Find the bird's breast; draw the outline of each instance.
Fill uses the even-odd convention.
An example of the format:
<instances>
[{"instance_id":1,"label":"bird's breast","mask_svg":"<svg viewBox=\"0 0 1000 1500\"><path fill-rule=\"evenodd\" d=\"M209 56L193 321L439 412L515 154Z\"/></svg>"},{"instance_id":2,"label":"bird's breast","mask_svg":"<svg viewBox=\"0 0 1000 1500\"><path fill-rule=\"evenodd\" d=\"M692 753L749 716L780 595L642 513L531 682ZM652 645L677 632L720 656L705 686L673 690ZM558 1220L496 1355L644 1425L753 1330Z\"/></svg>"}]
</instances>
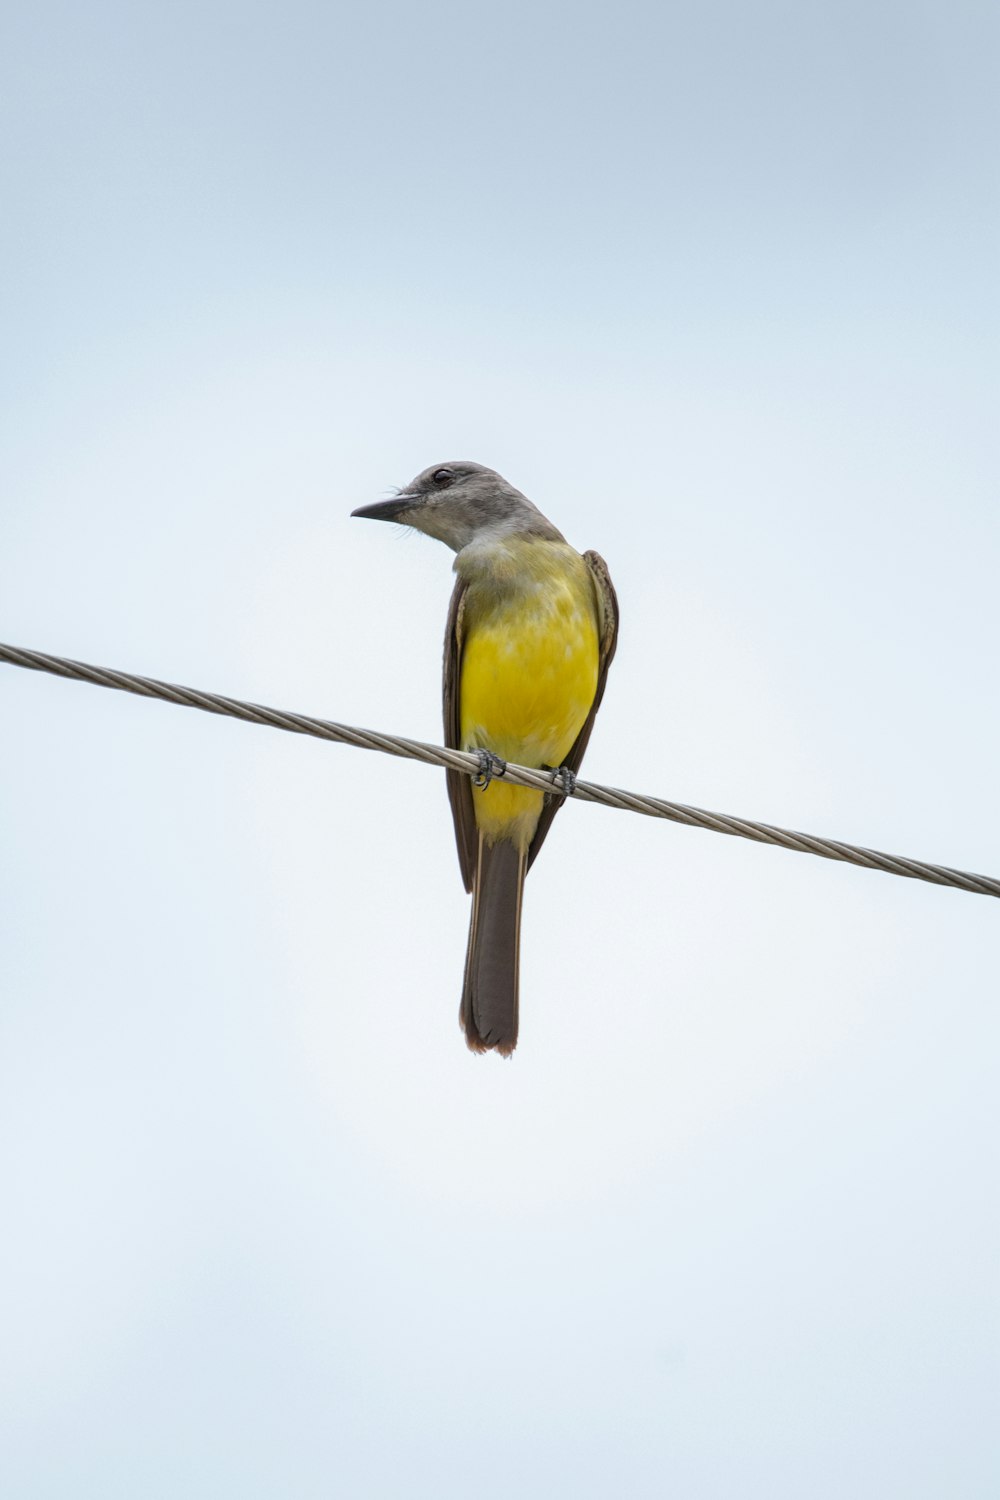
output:
<instances>
[{"instance_id":1,"label":"bird's breast","mask_svg":"<svg viewBox=\"0 0 1000 1500\"><path fill-rule=\"evenodd\" d=\"M595 599L589 572L582 558L565 544L522 543L526 555L519 558L516 546L506 548L503 568L469 589L466 605L460 693L460 722L463 747L488 748L504 758L532 765L562 765L587 717L595 695L598 675L598 638Z\"/></svg>"}]
</instances>

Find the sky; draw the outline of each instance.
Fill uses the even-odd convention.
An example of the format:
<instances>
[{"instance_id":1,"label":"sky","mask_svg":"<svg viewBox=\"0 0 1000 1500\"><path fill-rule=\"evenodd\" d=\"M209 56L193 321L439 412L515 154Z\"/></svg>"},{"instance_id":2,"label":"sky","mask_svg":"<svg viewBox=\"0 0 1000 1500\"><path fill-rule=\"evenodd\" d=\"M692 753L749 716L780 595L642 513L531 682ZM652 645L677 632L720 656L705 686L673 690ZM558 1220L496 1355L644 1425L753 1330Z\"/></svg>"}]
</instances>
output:
<instances>
[{"instance_id":1,"label":"sky","mask_svg":"<svg viewBox=\"0 0 1000 1500\"><path fill-rule=\"evenodd\" d=\"M7 8L1 40L0 640L373 728L440 741L440 657L452 557L432 540L349 518L430 464L470 458L501 470L577 544L606 557L622 604L619 649L583 772L589 779L998 876L997 25L994 7L975 3L573 5L54 4ZM526 886L519 1049L511 1061L469 1055L456 1025L468 912L440 772L0 666L0 1490L21 1500L517 1496L987 1500L1000 1484L997 909L993 901L582 804L563 809Z\"/></svg>"}]
</instances>

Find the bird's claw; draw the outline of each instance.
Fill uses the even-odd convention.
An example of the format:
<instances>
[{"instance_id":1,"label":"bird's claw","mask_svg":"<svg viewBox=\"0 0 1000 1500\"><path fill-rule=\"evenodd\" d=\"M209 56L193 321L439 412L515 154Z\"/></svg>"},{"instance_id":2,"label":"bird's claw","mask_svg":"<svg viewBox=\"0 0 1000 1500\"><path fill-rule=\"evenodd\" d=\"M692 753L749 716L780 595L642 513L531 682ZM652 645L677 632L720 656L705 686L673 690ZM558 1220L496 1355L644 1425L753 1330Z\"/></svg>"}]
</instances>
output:
<instances>
[{"instance_id":1,"label":"bird's claw","mask_svg":"<svg viewBox=\"0 0 1000 1500\"><path fill-rule=\"evenodd\" d=\"M507 762L489 750L477 749L472 752L478 759L480 770L473 778L473 785L479 789L486 789L493 779L503 777L507 769Z\"/></svg>"},{"instance_id":2,"label":"bird's claw","mask_svg":"<svg viewBox=\"0 0 1000 1500\"><path fill-rule=\"evenodd\" d=\"M574 771L567 765L563 765L557 768L552 768L550 772L554 787L560 792L563 797L573 796L577 783L577 777Z\"/></svg>"}]
</instances>

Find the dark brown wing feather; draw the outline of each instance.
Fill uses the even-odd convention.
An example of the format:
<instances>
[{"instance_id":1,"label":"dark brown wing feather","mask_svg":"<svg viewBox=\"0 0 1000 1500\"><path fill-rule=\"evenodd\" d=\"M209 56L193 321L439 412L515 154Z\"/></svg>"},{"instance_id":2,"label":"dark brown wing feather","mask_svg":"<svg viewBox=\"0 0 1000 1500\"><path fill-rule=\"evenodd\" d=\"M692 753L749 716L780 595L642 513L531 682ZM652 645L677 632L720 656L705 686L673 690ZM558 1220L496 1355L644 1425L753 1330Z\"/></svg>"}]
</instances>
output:
<instances>
[{"instance_id":1,"label":"dark brown wing feather","mask_svg":"<svg viewBox=\"0 0 1000 1500\"><path fill-rule=\"evenodd\" d=\"M616 651L619 617L618 601L606 564L601 556L593 550L583 554L593 579L598 606L599 630L599 669L595 697L587 718L565 761L566 765L576 774L579 770L605 690L608 669ZM530 868L539 851L554 818L565 799L556 794L547 795L528 853L527 867ZM471 816L471 794L469 801Z\"/></svg>"},{"instance_id":2,"label":"dark brown wing feather","mask_svg":"<svg viewBox=\"0 0 1000 1500\"><path fill-rule=\"evenodd\" d=\"M458 579L451 597L444 644L443 703L445 746L461 750L459 692L463 645L463 622L466 585ZM472 891L478 855L478 834L473 807L471 778L467 775L449 770L446 774L448 794L452 810L461 873L467 891Z\"/></svg>"}]
</instances>

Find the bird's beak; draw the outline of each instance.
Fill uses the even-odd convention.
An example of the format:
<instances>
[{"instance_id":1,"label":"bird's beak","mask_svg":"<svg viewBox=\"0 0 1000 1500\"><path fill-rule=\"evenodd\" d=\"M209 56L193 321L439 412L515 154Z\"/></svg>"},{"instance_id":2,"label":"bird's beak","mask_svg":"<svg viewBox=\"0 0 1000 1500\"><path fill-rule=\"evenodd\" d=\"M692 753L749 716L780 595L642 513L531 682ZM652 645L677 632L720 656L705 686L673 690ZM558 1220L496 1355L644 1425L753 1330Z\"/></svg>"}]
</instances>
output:
<instances>
[{"instance_id":1,"label":"bird's beak","mask_svg":"<svg viewBox=\"0 0 1000 1500\"><path fill-rule=\"evenodd\" d=\"M424 497L418 494L403 492L387 500L360 507L351 512L353 517L387 521L400 521L406 512L413 509Z\"/></svg>"}]
</instances>

